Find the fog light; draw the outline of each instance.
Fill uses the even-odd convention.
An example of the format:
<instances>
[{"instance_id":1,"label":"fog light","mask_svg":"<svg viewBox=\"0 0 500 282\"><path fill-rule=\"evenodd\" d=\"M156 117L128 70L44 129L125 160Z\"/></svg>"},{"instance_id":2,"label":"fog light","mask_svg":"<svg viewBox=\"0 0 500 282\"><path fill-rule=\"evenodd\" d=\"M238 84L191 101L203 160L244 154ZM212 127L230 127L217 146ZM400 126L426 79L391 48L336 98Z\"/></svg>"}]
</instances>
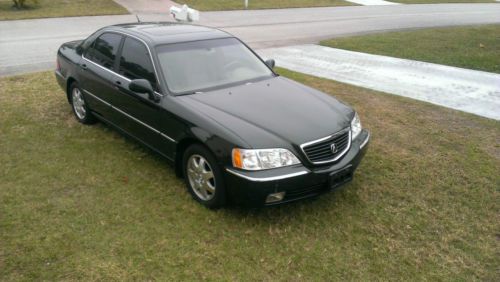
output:
<instances>
[{"instance_id":1,"label":"fog light","mask_svg":"<svg viewBox=\"0 0 500 282\"><path fill-rule=\"evenodd\" d=\"M285 195L285 192L281 192L277 193L269 194L266 199L266 204L273 203L277 202L282 201Z\"/></svg>"}]
</instances>

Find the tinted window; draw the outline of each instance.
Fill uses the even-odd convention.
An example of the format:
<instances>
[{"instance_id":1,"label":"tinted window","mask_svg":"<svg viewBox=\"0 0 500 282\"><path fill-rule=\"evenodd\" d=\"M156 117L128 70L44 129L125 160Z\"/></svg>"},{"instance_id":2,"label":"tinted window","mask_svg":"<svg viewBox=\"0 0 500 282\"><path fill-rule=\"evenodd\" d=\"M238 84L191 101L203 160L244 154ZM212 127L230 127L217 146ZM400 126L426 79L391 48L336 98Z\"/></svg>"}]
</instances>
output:
<instances>
[{"instance_id":1,"label":"tinted window","mask_svg":"<svg viewBox=\"0 0 500 282\"><path fill-rule=\"evenodd\" d=\"M94 62L100 65L109 69L113 69L113 67L117 52L121 42L122 36L117 34L109 33L105 33L96 39L91 47L87 51L85 54L85 57Z\"/></svg>"},{"instance_id":2,"label":"tinted window","mask_svg":"<svg viewBox=\"0 0 500 282\"><path fill-rule=\"evenodd\" d=\"M156 81L153 67L148 50L145 45L137 40L127 37L125 40L122 51L122 55L120 59L119 69L119 73L124 76L132 80L135 79L146 79L151 82L151 83L156 90Z\"/></svg>"}]
</instances>

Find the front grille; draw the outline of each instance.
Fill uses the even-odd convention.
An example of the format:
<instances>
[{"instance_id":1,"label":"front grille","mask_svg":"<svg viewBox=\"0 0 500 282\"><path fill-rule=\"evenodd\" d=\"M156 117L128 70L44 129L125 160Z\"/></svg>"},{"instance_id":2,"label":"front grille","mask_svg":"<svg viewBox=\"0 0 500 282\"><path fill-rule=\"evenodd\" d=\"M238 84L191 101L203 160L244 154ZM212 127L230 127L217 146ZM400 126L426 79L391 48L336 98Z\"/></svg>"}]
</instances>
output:
<instances>
[{"instance_id":1,"label":"front grille","mask_svg":"<svg viewBox=\"0 0 500 282\"><path fill-rule=\"evenodd\" d=\"M300 146L302 149L309 161L314 164L321 164L335 161L341 158L349 149L351 142L351 135L350 128L346 128L330 136L317 140L306 143ZM332 151L332 145L335 144L335 151Z\"/></svg>"}]
</instances>

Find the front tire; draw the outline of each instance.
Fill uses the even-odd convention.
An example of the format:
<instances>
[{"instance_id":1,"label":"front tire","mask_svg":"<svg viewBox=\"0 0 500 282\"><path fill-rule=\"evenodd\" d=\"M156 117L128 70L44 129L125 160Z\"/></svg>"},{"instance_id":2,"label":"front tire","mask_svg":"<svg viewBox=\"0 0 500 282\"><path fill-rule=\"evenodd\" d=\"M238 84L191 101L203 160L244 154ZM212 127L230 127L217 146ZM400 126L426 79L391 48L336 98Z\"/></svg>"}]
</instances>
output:
<instances>
[{"instance_id":1,"label":"front tire","mask_svg":"<svg viewBox=\"0 0 500 282\"><path fill-rule=\"evenodd\" d=\"M215 158L211 152L201 145L196 144L189 147L185 152L183 158L183 171L186 184L190 193L195 200L207 207L213 209L219 208L225 205L226 201L226 192L222 172Z\"/></svg>"},{"instance_id":2,"label":"front tire","mask_svg":"<svg viewBox=\"0 0 500 282\"><path fill-rule=\"evenodd\" d=\"M82 90L79 86L77 82L73 82L70 87L70 99L74 115L79 122L83 124L94 124L96 121L85 101Z\"/></svg>"}]
</instances>

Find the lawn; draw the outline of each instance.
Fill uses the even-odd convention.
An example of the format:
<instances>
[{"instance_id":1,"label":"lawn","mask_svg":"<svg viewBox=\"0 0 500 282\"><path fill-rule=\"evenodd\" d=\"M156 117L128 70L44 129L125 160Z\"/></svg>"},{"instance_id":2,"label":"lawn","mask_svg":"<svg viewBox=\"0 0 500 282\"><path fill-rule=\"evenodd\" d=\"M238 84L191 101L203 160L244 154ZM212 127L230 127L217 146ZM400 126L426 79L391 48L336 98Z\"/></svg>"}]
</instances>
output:
<instances>
[{"instance_id":1,"label":"lawn","mask_svg":"<svg viewBox=\"0 0 500 282\"><path fill-rule=\"evenodd\" d=\"M159 157L104 125L84 126L76 122L52 73L46 72L0 79L0 280L280 280L284 281L317 280L498 280L500 225L498 213L500 206L500 122L404 98L312 77L280 69L283 75L330 93L354 106L359 111L363 124L373 133L370 148L353 181L343 189L325 195L319 199L272 208L249 210L233 207L211 212L191 199L182 181L175 177L174 170Z\"/></svg>"},{"instance_id":2,"label":"lawn","mask_svg":"<svg viewBox=\"0 0 500 282\"><path fill-rule=\"evenodd\" d=\"M30 1L27 1L27 9L19 10L12 8L13 0L0 0L0 20L14 20L25 19L42 18L59 17L82 16L107 15L122 14L127 14L128 12L125 8L119 5L112 0L38 0L38 4L34 4Z\"/></svg>"},{"instance_id":3,"label":"lawn","mask_svg":"<svg viewBox=\"0 0 500 282\"><path fill-rule=\"evenodd\" d=\"M460 67L491 72L500 73L500 25L486 25L482 26L435 28L412 31L393 32L342 38L338 38L321 42L321 45L337 48L369 53L416 60Z\"/></svg>"},{"instance_id":4,"label":"lawn","mask_svg":"<svg viewBox=\"0 0 500 282\"><path fill-rule=\"evenodd\" d=\"M395 2L405 4L425 4L444 3L495 3L495 0L390 0L390 2Z\"/></svg>"},{"instance_id":5,"label":"lawn","mask_svg":"<svg viewBox=\"0 0 500 282\"><path fill-rule=\"evenodd\" d=\"M249 0L249 9L263 9L286 8L313 7L338 6L342 6L357 5L353 3L341 0L266 0ZM204 11L231 10L236 10L245 9L244 0L181 0L176 2L180 4L187 4L191 7Z\"/></svg>"}]
</instances>

